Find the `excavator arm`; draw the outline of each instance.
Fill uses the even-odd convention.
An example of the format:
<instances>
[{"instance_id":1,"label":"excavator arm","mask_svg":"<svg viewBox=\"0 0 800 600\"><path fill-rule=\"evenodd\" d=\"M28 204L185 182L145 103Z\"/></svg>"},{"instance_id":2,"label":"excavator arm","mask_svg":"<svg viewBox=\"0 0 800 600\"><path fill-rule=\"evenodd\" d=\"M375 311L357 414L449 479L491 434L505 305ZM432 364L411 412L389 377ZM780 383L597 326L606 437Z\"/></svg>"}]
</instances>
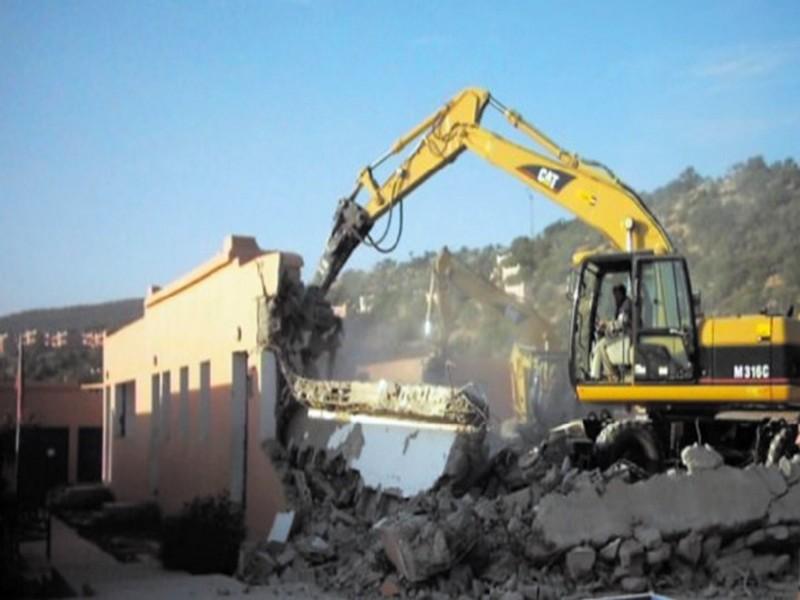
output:
<instances>
[{"instance_id":1,"label":"excavator arm","mask_svg":"<svg viewBox=\"0 0 800 600\"><path fill-rule=\"evenodd\" d=\"M457 159L463 151L468 149L568 210L590 226L603 233L613 247L626 251L650 250L658 254L671 252L672 247L666 232L636 193L600 163L584 160L560 147L514 111L505 107L485 90L468 87L443 107L395 142L388 152L362 171L351 194L340 201L334 217L333 228L313 282L324 295L358 244L366 243L379 249L385 235L376 240L370 233L375 222L388 212L390 221L397 206L402 220L402 201L428 178ZM540 147L539 151L514 143L480 126L486 107L496 108L510 124L528 136ZM376 180L374 171L389 158L398 155L416 141L417 145L394 171L381 183ZM362 190L369 196L363 206L356 201Z\"/></svg>"}]
</instances>

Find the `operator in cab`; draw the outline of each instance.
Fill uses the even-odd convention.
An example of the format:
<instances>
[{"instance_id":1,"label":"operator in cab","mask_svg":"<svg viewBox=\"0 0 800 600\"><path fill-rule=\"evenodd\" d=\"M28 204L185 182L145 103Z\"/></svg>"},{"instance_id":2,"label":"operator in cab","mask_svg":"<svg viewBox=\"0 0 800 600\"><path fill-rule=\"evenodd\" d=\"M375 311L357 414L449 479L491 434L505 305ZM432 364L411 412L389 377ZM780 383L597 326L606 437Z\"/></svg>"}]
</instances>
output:
<instances>
[{"instance_id":1,"label":"operator in cab","mask_svg":"<svg viewBox=\"0 0 800 600\"><path fill-rule=\"evenodd\" d=\"M595 345L592 357L590 375L592 379L599 380L603 374L612 382L619 381L619 375L614 365L629 364L629 354L631 346L632 302L627 295L625 284L615 285L612 291L615 303L615 316L613 320L600 322L597 333L601 336Z\"/></svg>"}]
</instances>

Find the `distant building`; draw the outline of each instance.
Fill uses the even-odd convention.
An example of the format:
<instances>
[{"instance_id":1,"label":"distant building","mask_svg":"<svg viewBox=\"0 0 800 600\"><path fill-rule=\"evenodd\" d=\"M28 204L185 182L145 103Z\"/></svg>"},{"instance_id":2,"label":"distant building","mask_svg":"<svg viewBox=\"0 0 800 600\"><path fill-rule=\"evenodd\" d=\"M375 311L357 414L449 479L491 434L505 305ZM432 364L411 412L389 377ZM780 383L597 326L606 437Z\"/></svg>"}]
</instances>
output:
<instances>
[{"instance_id":1,"label":"distant building","mask_svg":"<svg viewBox=\"0 0 800 600\"><path fill-rule=\"evenodd\" d=\"M21 333L22 343L23 347L30 347L34 346L38 344L41 338L39 331L36 329L29 329Z\"/></svg>"},{"instance_id":2,"label":"distant building","mask_svg":"<svg viewBox=\"0 0 800 600\"><path fill-rule=\"evenodd\" d=\"M281 277L299 278L302 259L296 254L261 250L253 237L227 237L221 252L180 279L153 291L145 298L143 317L107 335L103 349L104 409L104 476L117 497L123 500L155 499L166 513L178 511L191 498L228 491L232 499L245 507L245 518L249 533L261 536L269 530L275 514L285 503L281 481L272 465L265 442L276 438L275 412L278 395L277 359L259 340L259 315L265 293L275 295Z\"/></svg>"},{"instance_id":3,"label":"distant building","mask_svg":"<svg viewBox=\"0 0 800 600\"><path fill-rule=\"evenodd\" d=\"M67 330L59 330L61 331L49 332L45 332L44 337L44 346L53 349L65 348L73 342L74 335Z\"/></svg>"},{"instance_id":4,"label":"distant building","mask_svg":"<svg viewBox=\"0 0 800 600\"><path fill-rule=\"evenodd\" d=\"M515 264L512 266L503 266L501 269L501 276L502 280L506 281L514 277L519 277L520 273L521 266L519 264Z\"/></svg>"},{"instance_id":5,"label":"distant building","mask_svg":"<svg viewBox=\"0 0 800 600\"><path fill-rule=\"evenodd\" d=\"M12 341L8 333L0 333L0 356L3 356L10 352L11 347L13 346Z\"/></svg>"},{"instance_id":6,"label":"distant building","mask_svg":"<svg viewBox=\"0 0 800 600\"><path fill-rule=\"evenodd\" d=\"M81 342L84 347L91 348L100 348L103 346L103 342L105 338L105 331L84 331L81 335Z\"/></svg>"},{"instance_id":7,"label":"distant building","mask_svg":"<svg viewBox=\"0 0 800 600\"><path fill-rule=\"evenodd\" d=\"M524 302L528 299L529 295L528 286L523 282L521 281L513 284L507 283L506 282L503 286L504 291L508 294L515 297L520 301Z\"/></svg>"},{"instance_id":8,"label":"distant building","mask_svg":"<svg viewBox=\"0 0 800 600\"><path fill-rule=\"evenodd\" d=\"M523 279L521 265L515 261L511 252L506 252L496 255L496 266L491 279L503 289L508 294L523 302L527 301L531 294L530 286Z\"/></svg>"}]
</instances>

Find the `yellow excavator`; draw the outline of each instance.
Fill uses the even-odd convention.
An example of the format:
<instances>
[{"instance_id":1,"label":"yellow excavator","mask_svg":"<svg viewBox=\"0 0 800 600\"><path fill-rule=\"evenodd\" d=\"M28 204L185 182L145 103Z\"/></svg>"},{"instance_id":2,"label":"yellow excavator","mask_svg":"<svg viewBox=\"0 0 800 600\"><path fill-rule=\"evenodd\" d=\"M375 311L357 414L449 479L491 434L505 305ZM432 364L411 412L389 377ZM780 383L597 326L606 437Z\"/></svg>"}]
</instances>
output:
<instances>
[{"instance_id":1,"label":"yellow excavator","mask_svg":"<svg viewBox=\"0 0 800 600\"><path fill-rule=\"evenodd\" d=\"M471 270L444 247L432 262L424 329L426 336L434 334L433 321L437 322L433 357L428 361L427 380L438 383L448 379L440 372L430 373L430 369L441 370L449 358L449 346L457 310L454 301L457 291L460 296L477 302L512 324L514 339L509 362L512 398L515 416L518 421L548 427L557 425L577 416L574 410L574 394L567 387L567 354L560 350L560 342L551 323L538 312L531 302L522 301Z\"/></svg>"},{"instance_id":2,"label":"yellow excavator","mask_svg":"<svg viewBox=\"0 0 800 600\"><path fill-rule=\"evenodd\" d=\"M658 470L687 444L698 440L716 446L731 465L756 460L773 461L798 451L798 410L800 406L800 319L764 314L701 318L684 257L677 255L665 230L640 197L605 166L567 151L483 89L468 88L396 141L385 154L362 170L351 194L339 202L332 231L311 287L315 294L325 294L355 248L362 243L384 250L370 232L377 219L397 211L402 232L403 202L419 185L469 150L564 208L605 236L612 252L577 252L571 296L573 305L569 341L569 374L580 403L641 408L646 417L622 420L584 419L583 428L593 451L591 458L602 465L624 457L650 470ZM615 319L613 296L622 288L632 312L613 359L608 352L604 358L611 372L597 372L598 352L604 348L604 322ZM517 144L481 126L481 119L488 108L497 109L512 126L535 142L536 149ZM401 164L379 183L375 171L390 158L401 155ZM362 206L356 199L363 191L367 197Z\"/></svg>"}]
</instances>

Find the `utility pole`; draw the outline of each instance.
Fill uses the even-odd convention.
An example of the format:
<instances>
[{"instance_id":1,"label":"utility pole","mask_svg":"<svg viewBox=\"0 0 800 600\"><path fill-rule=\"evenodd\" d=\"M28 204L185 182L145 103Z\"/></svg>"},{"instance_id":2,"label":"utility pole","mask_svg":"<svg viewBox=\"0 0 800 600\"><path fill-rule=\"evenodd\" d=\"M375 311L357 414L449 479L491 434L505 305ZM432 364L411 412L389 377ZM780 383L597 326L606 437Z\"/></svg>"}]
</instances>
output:
<instances>
[{"instance_id":1,"label":"utility pole","mask_svg":"<svg viewBox=\"0 0 800 600\"><path fill-rule=\"evenodd\" d=\"M15 442L14 448L15 456L14 478L15 494L19 495L20 458L21 436L23 413L24 387L24 367L23 344L22 336L18 336L17 370L15 384L16 397Z\"/></svg>"},{"instance_id":2,"label":"utility pole","mask_svg":"<svg viewBox=\"0 0 800 600\"><path fill-rule=\"evenodd\" d=\"M533 239L534 235L534 206L535 198L530 190L526 190L529 201L529 238Z\"/></svg>"}]
</instances>

